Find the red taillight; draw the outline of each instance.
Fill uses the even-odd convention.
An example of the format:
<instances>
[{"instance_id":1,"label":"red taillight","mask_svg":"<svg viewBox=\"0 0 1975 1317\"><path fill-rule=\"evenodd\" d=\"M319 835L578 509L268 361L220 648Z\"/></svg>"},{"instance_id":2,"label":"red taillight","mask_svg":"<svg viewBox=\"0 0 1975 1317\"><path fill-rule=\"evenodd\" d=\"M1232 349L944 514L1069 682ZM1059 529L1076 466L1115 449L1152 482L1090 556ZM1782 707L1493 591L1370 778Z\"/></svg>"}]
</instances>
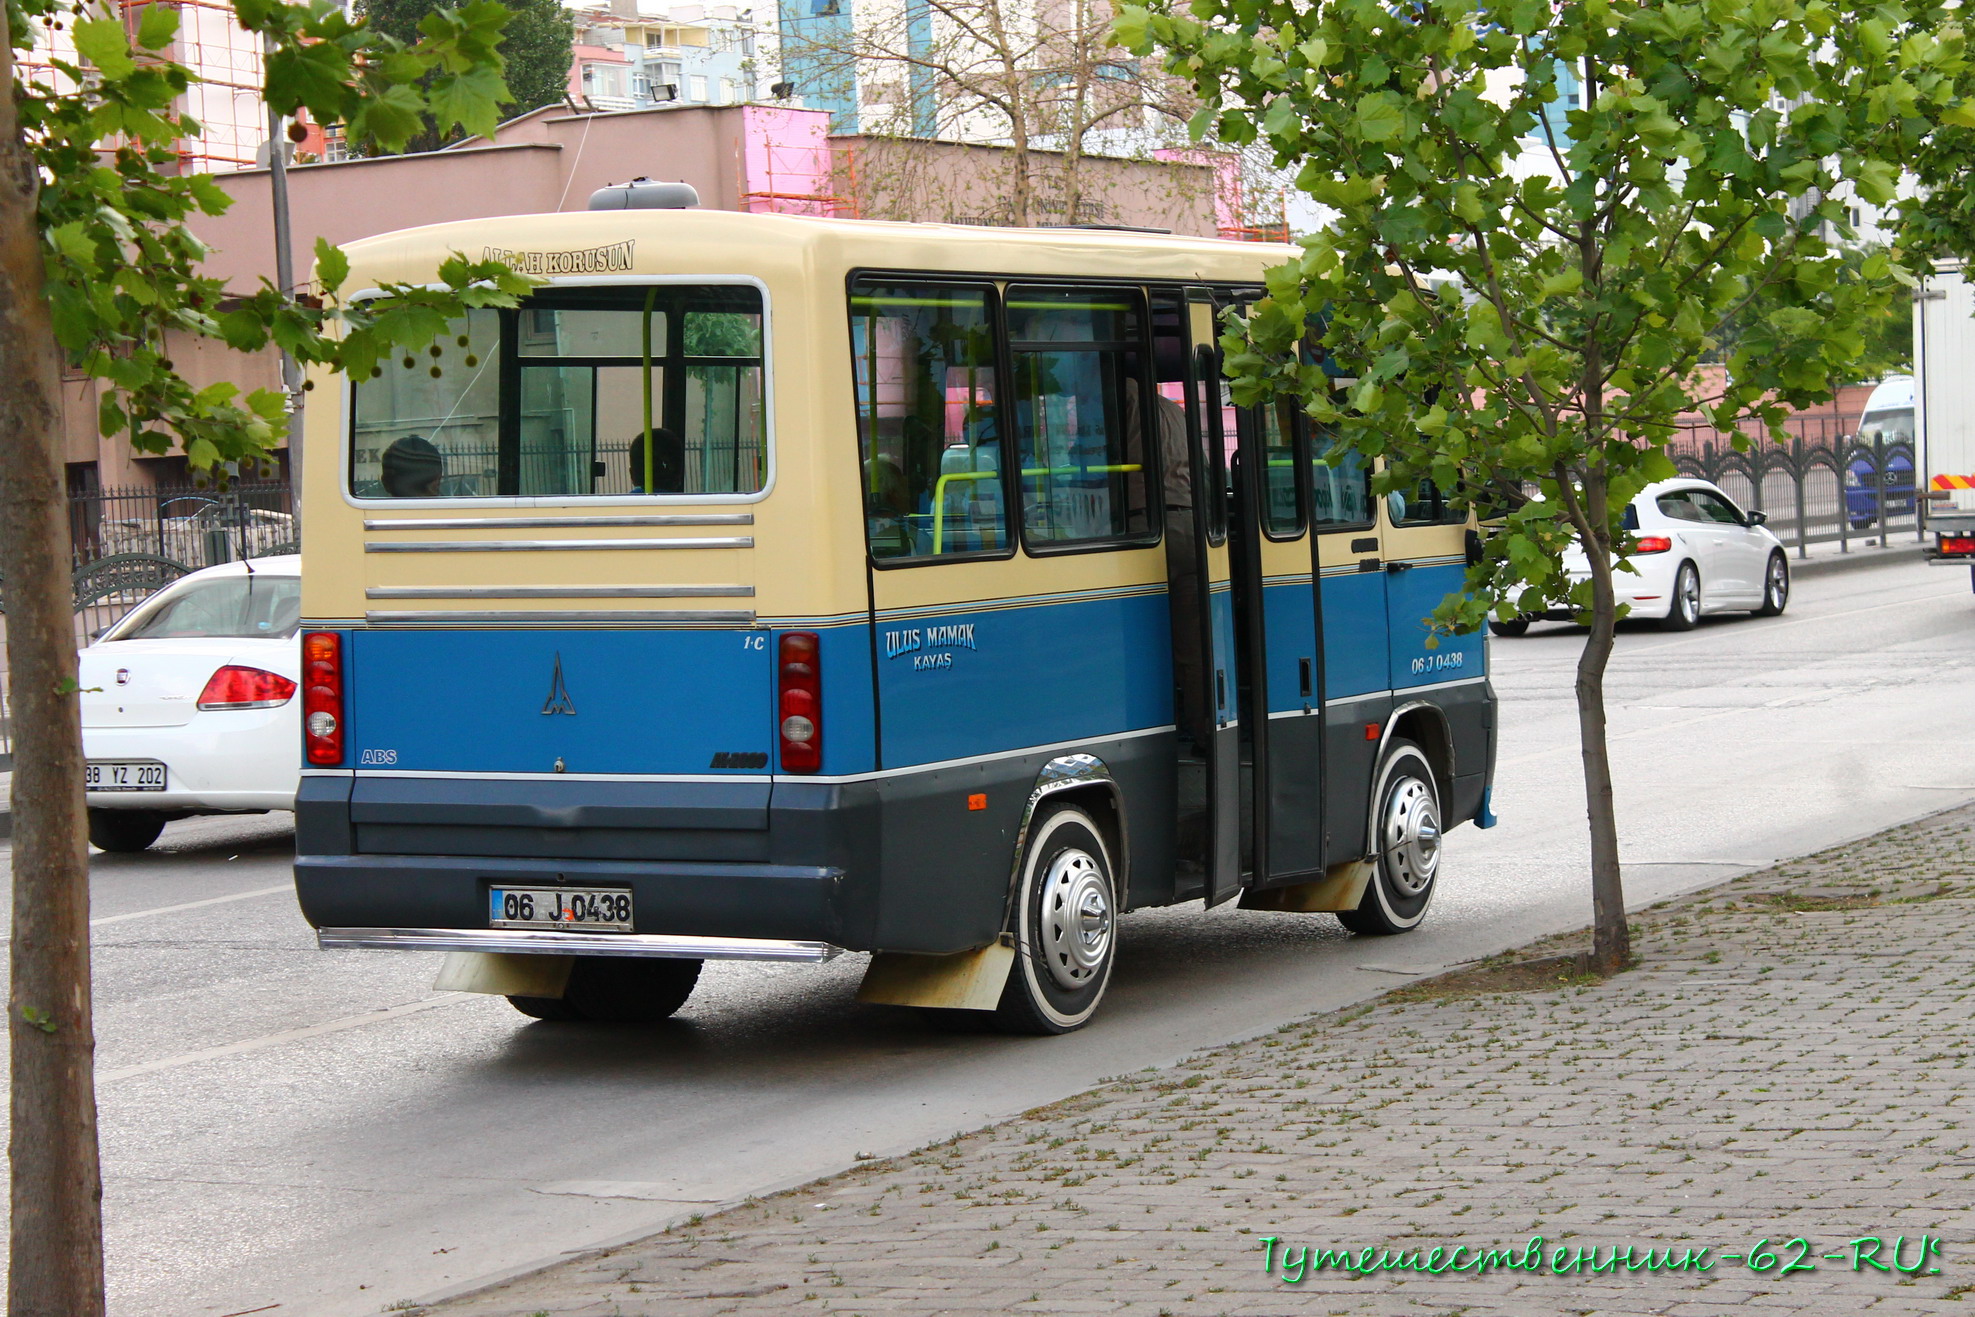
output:
<instances>
[{"instance_id":1,"label":"red taillight","mask_svg":"<svg viewBox=\"0 0 1975 1317\"><path fill-rule=\"evenodd\" d=\"M339 765L344 758L343 739L343 682L340 636L332 632L310 632L303 637L303 721L306 762L321 765Z\"/></svg>"},{"instance_id":2,"label":"red taillight","mask_svg":"<svg viewBox=\"0 0 1975 1317\"><path fill-rule=\"evenodd\" d=\"M1941 553L1959 555L1966 554L1975 555L1975 538L1943 536L1939 541L1939 549Z\"/></svg>"},{"instance_id":3,"label":"red taillight","mask_svg":"<svg viewBox=\"0 0 1975 1317\"><path fill-rule=\"evenodd\" d=\"M1671 537L1652 535L1638 537L1633 553L1638 554L1656 554L1670 551L1673 546Z\"/></svg>"},{"instance_id":4,"label":"red taillight","mask_svg":"<svg viewBox=\"0 0 1975 1317\"><path fill-rule=\"evenodd\" d=\"M811 632L787 632L780 635L778 647L778 708L781 769L786 772L814 772L820 767L821 733L820 662L819 637Z\"/></svg>"},{"instance_id":5,"label":"red taillight","mask_svg":"<svg viewBox=\"0 0 1975 1317\"><path fill-rule=\"evenodd\" d=\"M278 674L255 668L237 665L226 665L214 672L199 697L197 706L201 711L250 709L276 707L286 703L296 691L296 683Z\"/></svg>"}]
</instances>

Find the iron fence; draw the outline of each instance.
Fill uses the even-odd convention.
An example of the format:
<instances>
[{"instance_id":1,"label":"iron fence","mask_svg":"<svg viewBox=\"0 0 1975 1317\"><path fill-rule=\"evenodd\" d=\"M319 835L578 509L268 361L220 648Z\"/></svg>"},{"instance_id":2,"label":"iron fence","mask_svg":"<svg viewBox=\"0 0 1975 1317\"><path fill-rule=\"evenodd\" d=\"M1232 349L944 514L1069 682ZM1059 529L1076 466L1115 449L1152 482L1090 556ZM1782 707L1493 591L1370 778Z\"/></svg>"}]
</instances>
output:
<instances>
[{"instance_id":1,"label":"iron fence","mask_svg":"<svg viewBox=\"0 0 1975 1317\"><path fill-rule=\"evenodd\" d=\"M1710 427L1684 433L1671 449L1679 473L1711 480L1743 508L1765 512L1770 529L1804 558L1811 544L1836 541L1847 552L1852 542L1887 544L1897 534L1924 538L1916 492L1916 463L1912 445L1880 439L1865 444L1835 429L1828 439L1799 435L1786 443L1755 437L1741 450Z\"/></svg>"}]
</instances>

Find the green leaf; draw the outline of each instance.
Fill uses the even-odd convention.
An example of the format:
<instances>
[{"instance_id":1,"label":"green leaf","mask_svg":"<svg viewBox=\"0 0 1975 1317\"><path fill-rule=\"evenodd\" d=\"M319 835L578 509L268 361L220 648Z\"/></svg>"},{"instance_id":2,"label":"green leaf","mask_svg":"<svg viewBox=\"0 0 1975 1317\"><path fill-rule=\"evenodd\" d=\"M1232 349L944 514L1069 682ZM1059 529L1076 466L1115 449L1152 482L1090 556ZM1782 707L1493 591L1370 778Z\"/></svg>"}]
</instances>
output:
<instances>
[{"instance_id":1,"label":"green leaf","mask_svg":"<svg viewBox=\"0 0 1975 1317\"><path fill-rule=\"evenodd\" d=\"M140 12L136 44L145 51L163 52L170 44L179 30L180 20L178 10L168 4L155 2L146 5Z\"/></svg>"},{"instance_id":2,"label":"green leaf","mask_svg":"<svg viewBox=\"0 0 1975 1317\"><path fill-rule=\"evenodd\" d=\"M349 264L347 256L337 247L324 238L318 237L315 246L315 276L325 292L332 295L339 291L349 274Z\"/></svg>"},{"instance_id":3,"label":"green leaf","mask_svg":"<svg viewBox=\"0 0 1975 1317\"><path fill-rule=\"evenodd\" d=\"M127 79L136 72L136 65L132 57L129 42L121 22L113 18L80 19L74 23L73 35L76 48L81 58L115 82Z\"/></svg>"},{"instance_id":4,"label":"green leaf","mask_svg":"<svg viewBox=\"0 0 1975 1317\"><path fill-rule=\"evenodd\" d=\"M1397 95L1389 91L1380 91L1361 98L1356 107L1355 117L1359 135L1368 142L1385 142L1397 138L1403 125L1403 103Z\"/></svg>"}]
</instances>

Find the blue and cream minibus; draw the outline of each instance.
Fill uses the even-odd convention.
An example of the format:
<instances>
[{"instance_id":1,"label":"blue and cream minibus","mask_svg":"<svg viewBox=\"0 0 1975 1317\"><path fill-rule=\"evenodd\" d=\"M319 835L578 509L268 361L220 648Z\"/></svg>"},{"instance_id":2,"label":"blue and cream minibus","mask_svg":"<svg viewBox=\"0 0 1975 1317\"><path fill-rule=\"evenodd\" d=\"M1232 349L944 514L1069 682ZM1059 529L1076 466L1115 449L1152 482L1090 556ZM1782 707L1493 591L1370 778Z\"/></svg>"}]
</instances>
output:
<instances>
[{"instance_id":1,"label":"blue and cream minibus","mask_svg":"<svg viewBox=\"0 0 1975 1317\"><path fill-rule=\"evenodd\" d=\"M308 413L304 530L305 771L297 807L298 894L323 947L447 950L440 986L502 994L538 1019L648 1020L679 1009L707 958L822 961L845 951L872 952L862 1000L975 1013L1016 1032L1063 1033L1089 1021L1110 979L1122 911L1196 900L1335 916L1360 934L1397 934L1421 922L1438 881L1444 830L1488 816L1496 714L1480 637L1430 639L1425 617L1461 580L1475 531L1431 486L1374 499L1365 467L1312 434L1295 408L1234 408L1219 369L1217 319L1296 249L1134 232L899 224L638 206L448 223L351 244L352 287L430 281L449 253L494 254L546 279L519 309L475 311L438 345L353 384L322 379Z\"/></svg>"}]
</instances>

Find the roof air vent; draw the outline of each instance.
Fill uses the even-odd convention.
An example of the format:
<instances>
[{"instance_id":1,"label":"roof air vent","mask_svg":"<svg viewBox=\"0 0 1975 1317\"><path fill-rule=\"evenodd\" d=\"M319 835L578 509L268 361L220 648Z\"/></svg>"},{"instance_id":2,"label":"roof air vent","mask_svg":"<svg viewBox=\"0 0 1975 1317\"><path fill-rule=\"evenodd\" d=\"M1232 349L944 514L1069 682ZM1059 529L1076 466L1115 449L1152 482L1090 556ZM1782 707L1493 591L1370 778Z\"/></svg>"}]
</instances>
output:
<instances>
[{"instance_id":1,"label":"roof air vent","mask_svg":"<svg viewBox=\"0 0 1975 1317\"><path fill-rule=\"evenodd\" d=\"M699 199L696 189L683 182L655 182L642 176L625 184L607 186L591 194L588 204L590 210L651 209L681 209L698 207Z\"/></svg>"}]
</instances>

